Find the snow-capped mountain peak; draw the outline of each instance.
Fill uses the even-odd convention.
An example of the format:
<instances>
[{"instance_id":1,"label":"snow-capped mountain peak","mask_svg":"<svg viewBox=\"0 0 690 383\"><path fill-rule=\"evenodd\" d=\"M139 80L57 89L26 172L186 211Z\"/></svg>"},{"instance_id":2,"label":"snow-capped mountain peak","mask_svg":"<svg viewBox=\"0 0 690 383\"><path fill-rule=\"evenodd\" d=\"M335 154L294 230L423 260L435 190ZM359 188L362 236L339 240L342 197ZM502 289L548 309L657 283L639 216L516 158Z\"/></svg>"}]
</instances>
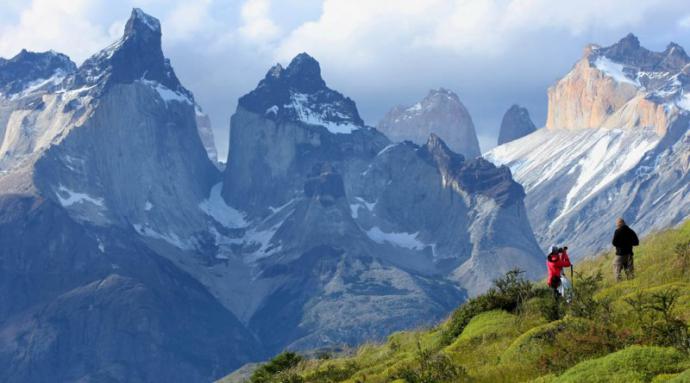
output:
<instances>
[{"instance_id":1,"label":"snow-capped mountain peak","mask_svg":"<svg viewBox=\"0 0 690 383\"><path fill-rule=\"evenodd\" d=\"M328 88L322 77L319 62L304 52L294 58L285 69L279 63L271 68L260 82L255 90L240 98L239 103L240 107L278 122L300 122L310 125L324 127L332 133L349 133L364 126L364 122L359 115L354 101L338 92Z\"/></svg>"},{"instance_id":2,"label":"snow-capped mountain peak","mask_svg":"<svg viewBox=\"0 0 690 383\"><path fill-rule=\"evenodd\" d=\"M54 51L38 52L31 52L23 49L15 56L8 60L4 59L0 60L0 93L4 95L10 95L29 91L33 89L43 88L43 85L55 85L63 80L63 78L76 70L76 65L65 55Z\"/></svg>"},{"instance_id":3,"label":"snow-capped mountain peak","mask_svg":"<svg viewBox=\"0 0 690 383\"><path fill-rule=\"evenodd\" d=\"M187 99L193 104L193 98L190 92L183 87L177 77L168 59L164 57L161 44L162 34L160 24L158 20L139 9L135 8L126 24L122 38L88 59L80 67L74 82L73 89L95 87L96 92L114 84L128 84L138 81L147 81L155 87L162 87Z\"/></svg>"}]
</instances>

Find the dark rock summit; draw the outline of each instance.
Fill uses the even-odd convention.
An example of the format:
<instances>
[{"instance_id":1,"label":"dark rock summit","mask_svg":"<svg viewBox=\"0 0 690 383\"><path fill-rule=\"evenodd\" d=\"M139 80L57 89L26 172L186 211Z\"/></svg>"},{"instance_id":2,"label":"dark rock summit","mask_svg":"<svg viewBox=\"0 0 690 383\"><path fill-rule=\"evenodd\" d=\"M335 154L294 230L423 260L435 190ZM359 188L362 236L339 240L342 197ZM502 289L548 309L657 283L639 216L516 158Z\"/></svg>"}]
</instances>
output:
<instances>
[{"instance_id":1,"label":"dark rock summit","mask_svg":"<svg viewBox=\"0 0 690 383\"><path fill-rule=\"evenodd\" d=\"M684 66L690 63L690 59L682 47L675 43L671 42L664 51L660 52L651 51L641 46L638 38L634 34L630 33L616 43L608 47L598 48L596 53L604 56L618 63L634 67L641 71L652 72L669 72L676 73L683 69Z\"/></svg>"},{"instance_id":2,"label":"dark rock summit","mask_svg":"<svg viewBox=\"0 0 690 383\"><path fill-rule=\"evenodd\" d=\"M123 37L105 49L85 61L80 67L74 82L74 88L99 84L99 88L106 87L116 84L129 84L138 80L146 80L156 82L175 92L179 92L192 99L191 93L180 84L168 59L164 57L161 44L162 33L159 21L135 7L126 25Z\"/></svg>"},{"instance_id":3,"label":"dark rock summit","mask_svg":"<svg viewBox=\"0 0 690 383\"><path fill-rule=\"evenodd\" d=\"M12 58L8 60L0 59L0 94L9 95L20 92L42 80L47 80L55 76L60 77L64 77L72 73L76 70L76 66L66 55L52 51L42 52L31 52L23 50ZM56 83L60 82L63 78L57 78Z\"/></svg>"},{"instance_id":4,"label":"dark rock summit","mask_svg":"<svg viewBox=\"0 0 690 383\"><path fill-rule=\"evenodd\" d=\"M301 53L294 58L285 69L279 63L270 69L263 80L262 79L256 89L239 99L239 107L264 116L275 121L288 121L301 122L314 125L322 125L335 131L348 130L363 126L363 121L359 115L354 101L338 92L328 88L321 76L320 65L315 59L305 53Z\"/></svg>"},{"instance_id":5,"label":"dark rock summit","mask_svg":"<svg viewBox=\"0 0 690 383\"><path fill-rule=\"evenodd\" d=\"M525 136L535 131L536 127L530 118L529 113L527 109L518 105L512 105L505 113L502 120L498 138L498 145L510 142Z\"/></svg>"}]
</instances>

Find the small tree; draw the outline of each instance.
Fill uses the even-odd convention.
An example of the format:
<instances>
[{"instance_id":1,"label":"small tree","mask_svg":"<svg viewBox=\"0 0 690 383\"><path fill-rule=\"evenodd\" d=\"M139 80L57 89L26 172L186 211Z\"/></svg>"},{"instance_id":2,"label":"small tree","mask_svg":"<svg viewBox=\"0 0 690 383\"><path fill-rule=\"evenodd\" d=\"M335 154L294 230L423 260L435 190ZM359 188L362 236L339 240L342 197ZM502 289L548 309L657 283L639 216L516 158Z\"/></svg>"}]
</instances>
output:
<instances>
[{"instance_id":1,"label":"small tree","mask_svg":"<svg viewBox=\"0 0 690 383\"><path fill-rule=\"evenodd\" d=\"M573 284L573 298L568 311L574 316L590 319L594 319L602 305L594 297L603 278L600 271L596 274L587 276L577 273L577 284Z\"/></svg>"}]
</instances>

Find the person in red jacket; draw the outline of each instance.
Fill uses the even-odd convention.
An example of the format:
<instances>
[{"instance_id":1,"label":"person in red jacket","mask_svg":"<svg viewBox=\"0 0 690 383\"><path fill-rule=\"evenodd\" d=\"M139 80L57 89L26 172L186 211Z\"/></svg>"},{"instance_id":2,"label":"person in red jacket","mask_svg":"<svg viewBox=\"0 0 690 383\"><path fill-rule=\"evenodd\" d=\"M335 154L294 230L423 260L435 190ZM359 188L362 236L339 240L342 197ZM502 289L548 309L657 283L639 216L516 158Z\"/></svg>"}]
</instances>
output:
<instances>
[{"instance_id":1,"label":"person in red jacket","mask_svg":"<svg viewBox=\"0 0 690 383\"><path fill-rule=\"evenodd\" d=\"M561 279L562 269L565 267L570 267L571 265L567 251L567 247L559 248L557 246L553 246L550 253L547 257L547 262L548 276L547 283L553 290L556 297L560 296L558 289L561 284Z\"/></svg>"}]
</instances>

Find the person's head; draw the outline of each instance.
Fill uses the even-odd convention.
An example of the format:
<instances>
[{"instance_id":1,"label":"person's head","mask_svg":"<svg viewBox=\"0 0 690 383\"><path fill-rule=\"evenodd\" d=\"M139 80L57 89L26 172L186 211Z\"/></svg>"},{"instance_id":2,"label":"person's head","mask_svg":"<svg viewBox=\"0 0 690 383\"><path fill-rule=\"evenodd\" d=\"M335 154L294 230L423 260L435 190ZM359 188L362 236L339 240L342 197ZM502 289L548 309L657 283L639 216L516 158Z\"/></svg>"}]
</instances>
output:
<instances>
[{"instance_id":1,"label":"person's head","mask_svg":"<svg viewBox=\"0 0 690 383\"><path fill-rule=\"evenodd\" d=\"M560 252L560 248L558 246L554 245L551 248L551 253L549 254L558 254Z\"/></svg>"},{"instance_id":2,"label":"person's head","mask_svg":"<svg viewBox=\"0 0 690 383\"><path fill-rule=\"evenodd\" d=\"M626 225L626 224L623 218L617 218L616 223L616 227L619 228L620 228Z\"/></svg>"}]
</instances>

